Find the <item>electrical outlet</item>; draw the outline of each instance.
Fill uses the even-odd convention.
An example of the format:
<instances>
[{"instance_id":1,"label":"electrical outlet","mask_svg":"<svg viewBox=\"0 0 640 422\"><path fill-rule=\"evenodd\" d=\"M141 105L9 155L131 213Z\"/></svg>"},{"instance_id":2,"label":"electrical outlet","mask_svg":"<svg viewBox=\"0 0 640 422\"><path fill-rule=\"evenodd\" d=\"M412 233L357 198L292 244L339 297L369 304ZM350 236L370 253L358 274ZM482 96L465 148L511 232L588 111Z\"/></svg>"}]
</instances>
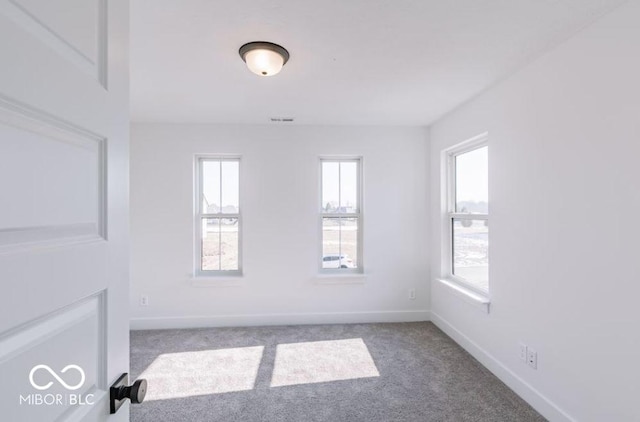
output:
<instances>
[{"instance_id":1,"label":"electrical outlet","mask_svg":"<svg viewBox=\"0 0 640 422\"><path fill-rule=\"evenodd\" d=\"M141 295L140 298L140 306L148 306L148 296L146 295Z\"/></svg>"},{"instance_id":2,"label":"electrical outlet","mask_svg":"<svg viewBox=\"0 0 640 422\"><path fill-rule=\"evenodd\" d=\"M409 299L411 300L415 300L416 298L416 294L415 289L410 289L409 292Z\"/></svg>"},{"instance_id":3,"label":"electrical outlet","mask_svg":"<svg viewBox=\"0 0 640 422\"><path fill-rule=\"evenodd\" d=\"M520 360L526 363L528 359L527 348L527 346L523 343L519 343L519 356Z\"/></svg>"},{"instance_id":4,"label":"electrical outlet","mask_svg":"<svg viewBox=\"0 0 640 422\"><path fill-rule=\"evenodd\" d=\"M527 347L527 364L534 369L537 369L537 352L531 348Z\"/></svg>"}]
</instances>

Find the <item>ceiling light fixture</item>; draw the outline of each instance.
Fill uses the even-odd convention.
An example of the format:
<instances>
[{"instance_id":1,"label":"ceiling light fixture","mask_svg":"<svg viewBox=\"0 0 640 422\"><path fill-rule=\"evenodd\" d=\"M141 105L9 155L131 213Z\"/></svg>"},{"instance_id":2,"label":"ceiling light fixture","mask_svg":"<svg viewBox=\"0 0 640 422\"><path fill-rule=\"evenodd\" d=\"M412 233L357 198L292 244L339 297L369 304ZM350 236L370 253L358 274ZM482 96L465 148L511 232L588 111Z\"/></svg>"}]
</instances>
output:
<instances>
[{"instance_id":1,"label":"ceiling light fixture","mask_svg":"<svg viewBox=\"0 0 640 422\"><path fill-rule=\"evenodd\" d=\"M239 48L239 54L249 69L254 73L261 76L271 76L277 74L287 62L290 56L287 50L281 46L270 42L259 41L245 44Z\"/></svg>"}]
</instances>

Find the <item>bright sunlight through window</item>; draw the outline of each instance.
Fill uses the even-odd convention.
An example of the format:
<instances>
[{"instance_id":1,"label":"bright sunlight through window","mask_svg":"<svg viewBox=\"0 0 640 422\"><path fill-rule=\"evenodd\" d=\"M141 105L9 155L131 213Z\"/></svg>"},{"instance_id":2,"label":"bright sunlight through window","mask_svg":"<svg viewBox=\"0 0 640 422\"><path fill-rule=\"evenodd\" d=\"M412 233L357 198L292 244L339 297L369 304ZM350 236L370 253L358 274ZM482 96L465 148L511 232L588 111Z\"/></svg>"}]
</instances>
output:
<instances>
[{"instance_id":1,"label":"bright sunlight through window","mask_svg":"<svg viewBox=\"0 0 640 422\"><path fill-rule=\"evenodd\" d=\"M270 387L276 387L305 384L376 377L380 375L365 343L361 338L353 339L285 344L277 345L274 368Z\"/></svg>"},{"instance_id":2,"label":"bright sunlight through window","mask_svg":"<svg viewBox=\"0 0 640 422\"><path fill-rule=\"evenodd\" d=\"M451 278L482 293L489 293L489 254L488 166L488 147L486 142L482 144L478 144L451 152L449 159L450 188L449 197L449 219L451 238Z\"/></svg>"},{"instance_id":3,"label":"bright sunlight through window","mask_svg":"<svg viewBox=\"0 0 640 422\"><path fill-rule=\"evenodd\" d=\"M361 159L321 159L321 190L322 264L321 268L325 271L348 272L354 272L361 271L362 265L361 241L362 237L361 216Z\"/></svg>"},{"instance_id":4,"label":"bright sunlight through window","mask_svg":"<svg viewBox=\"0 0 640 422\"><path fill-rule=\"evenodd\" d=\"M145 401L160 400L252 390L255 384L264 349L263 346L162 354L157 357L139 377L148 379L148 389Z\"/></svg>"},{"instance_id":5,"label":"bright sunlight through window","mask_svg":"<svg viewBox=\"0 0 640 422\"><path fill-rule=\"evenodd\" d=\"M239 172L240 160L236 158L199 158L198 163L198 187L197 246L197 264L196 273L202 275L240 273L240 235Z\"/></svg>"}]
</instances>

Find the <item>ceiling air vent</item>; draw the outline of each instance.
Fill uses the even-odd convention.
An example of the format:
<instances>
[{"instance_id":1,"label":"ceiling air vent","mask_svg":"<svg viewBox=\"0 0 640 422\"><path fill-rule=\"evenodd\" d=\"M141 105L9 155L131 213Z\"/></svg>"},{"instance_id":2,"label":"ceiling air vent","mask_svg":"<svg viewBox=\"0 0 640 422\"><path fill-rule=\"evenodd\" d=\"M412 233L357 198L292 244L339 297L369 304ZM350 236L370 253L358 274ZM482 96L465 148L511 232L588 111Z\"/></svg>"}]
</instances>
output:
<instances>
[{"instance_id":1,"label":"ceiling air vent","mask_svg":"<svg viewBox=\"0 0 640 422\"><path fill-rule=\"evenodd\" d=\"M273 123L290 123L294 122L294 118L292 117L271 117L270 120Z\"/></svg>"}]
</instances>

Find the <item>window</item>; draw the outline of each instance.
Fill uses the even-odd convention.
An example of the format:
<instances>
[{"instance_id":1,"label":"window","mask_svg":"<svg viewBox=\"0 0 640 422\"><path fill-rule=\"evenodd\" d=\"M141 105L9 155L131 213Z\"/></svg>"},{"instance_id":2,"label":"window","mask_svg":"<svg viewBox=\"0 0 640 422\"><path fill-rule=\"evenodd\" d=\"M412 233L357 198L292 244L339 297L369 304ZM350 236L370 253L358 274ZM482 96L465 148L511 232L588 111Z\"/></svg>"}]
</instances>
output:
<instances>
[{"instance_id":1,"label":"window","mask_svg":"<svg viewBox=\"0 0 640 422\"><path fill-rule=\"evenodd\" d=\"M350 159L321 159L321 203L322 251L321 267L324 272L362 272L362 255L361 251L362 227L361 180L361 161L358 157Z\"/></svg>"},{"instance_id":2,"label":"window","mask_svg":"<svg viewBox=\"0 0 640 422\"><path fill-rule=\"evenodd\" d=\"M239 202L239 170L240 162L239 158L229 158L199 157L198 162L198 185L196 225L196 275L239 274L241 269L240 250L240 232L241 220Z\"/></svg>"},{"instance_id":3,"label":"window","mask_svg":"<svg viewBox=\"0 0 640 422\"><path fill-rule=\"evenodd\" d=\"M449 242L449 274L450 278L474 290L484 294L489 294L489 283L488 270L489 266L488 249L489 216L488 207L488 152L487 139L484 135L448 152L449 176L448 217L447 223L450 235Z\"/></svg>"}]
</instances>

